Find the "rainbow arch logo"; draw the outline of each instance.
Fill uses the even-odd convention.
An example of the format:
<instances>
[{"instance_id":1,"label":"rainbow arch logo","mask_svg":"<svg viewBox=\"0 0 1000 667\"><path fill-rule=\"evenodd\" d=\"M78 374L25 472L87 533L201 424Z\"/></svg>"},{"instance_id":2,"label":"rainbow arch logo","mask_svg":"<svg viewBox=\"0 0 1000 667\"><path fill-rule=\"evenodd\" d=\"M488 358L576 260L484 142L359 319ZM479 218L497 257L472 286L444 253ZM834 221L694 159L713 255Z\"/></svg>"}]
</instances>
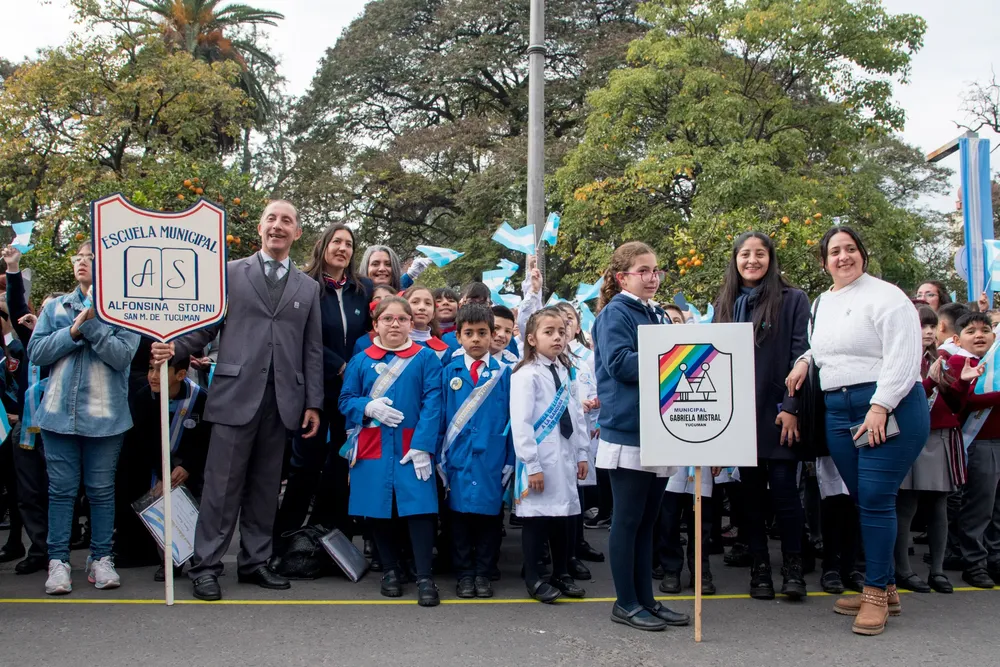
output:
<instances>
[{"instance_id":1,"label":"rainbow arch logo","mask_svg":"<svg viewBox=\"0 0 1000 667\"><path fill-rule=\"evenodd\" d=\"M731 355L720 351L711 344L680 344L658 357L659 373L659 409L662 423L671 435L681 440L694 443L707 442L719 436L731 423L733 408L733 384Z\"/></svg>"}]
</instances>

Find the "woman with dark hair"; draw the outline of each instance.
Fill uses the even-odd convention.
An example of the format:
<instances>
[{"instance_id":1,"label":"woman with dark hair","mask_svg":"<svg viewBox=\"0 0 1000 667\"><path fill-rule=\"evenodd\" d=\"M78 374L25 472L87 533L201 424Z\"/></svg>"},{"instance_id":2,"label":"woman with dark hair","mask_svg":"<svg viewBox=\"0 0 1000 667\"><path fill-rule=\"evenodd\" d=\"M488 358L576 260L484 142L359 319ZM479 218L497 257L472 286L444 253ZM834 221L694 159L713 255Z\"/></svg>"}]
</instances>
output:
<instances>
[{"instance_id":1,"label":"woman with dark hair","mask_svg":"<svg viewBox=\"0 0 1000 667\"><path fill-rule=\"evenodd\" d=\"M275 536L300 527L305 519L312 496L318 494L309 523L339 528L350 536L347 508L348 498L348 463L337 454L346 437L344 418L337 407L345 369L353 353L356 341L371 329L369 304L373 290L371 281L356 274L354 263L355 238L352 230L344 224L336 223L326 229L314 247L311 259L305 268L305 273L320 283L324 357L324 414L317 436L313 438L294 437L287 488L275 522Z\"/></svg>"},{"instance_id":2,"label":"woman with dark hair","mask_svg":"<svg viewBox=\"0 0 1000 667\"><path fill-rule=\"evenodd\" d=\"M919 317L908 297L897 287L867 274L868 254L859 235L850 227L836 226L827 231L820 244L823 267L833 278L833 286L818 297L810 351L800 358L785 382L790 395L797 393L808 375L810 357L818 368L821 388L825 393L825 429L831 457L860 510L862 539L866 558L865 586L861 595L840 598L835 605L835 612L856 617L852 631L862 635L882 634L889 614L900 614L893 559L897 528L896 503L897 491L928 438L931 429L927 399L921 380L922 341Z\"/></svg>"},{"instance_id":3,"label":"woman with dark hair","mask_svg":"<svg viewBox=\"0 0 1000 667\"><path fill-rule=\"evenodd\" d=\"M920 285L915 294L914 298L924 302L935 312L943 305L951 303L951 299L944 285L940 281L930 280Z\"/></svg>"},{"instance_id":4,"label":"woman with dark hair","mask_svg":"<svg viewBox=\"0 0 1000 667\"><path fill-rule=\"evenodd\" d=\"M758 467L741 467L739 471L745 503L747 539L754 561L751 569L750 590L752 598L770 600L775 596L768 551L765 523L770 509L776 516L781 539L783 559L781 593L796 601L807 595L802 570L802 539L804 515L798 491L798 430L796 402L783 386L784 380L796 361L808 348L807 335L810 307L805 293L788 285L782 277L772 240L762 232L750 231L736 239L715 308L717 322L747 322L753 324L755 347L755 381ZM768 487L772 506L768 507Z\"/></svg>"}]
</instances>

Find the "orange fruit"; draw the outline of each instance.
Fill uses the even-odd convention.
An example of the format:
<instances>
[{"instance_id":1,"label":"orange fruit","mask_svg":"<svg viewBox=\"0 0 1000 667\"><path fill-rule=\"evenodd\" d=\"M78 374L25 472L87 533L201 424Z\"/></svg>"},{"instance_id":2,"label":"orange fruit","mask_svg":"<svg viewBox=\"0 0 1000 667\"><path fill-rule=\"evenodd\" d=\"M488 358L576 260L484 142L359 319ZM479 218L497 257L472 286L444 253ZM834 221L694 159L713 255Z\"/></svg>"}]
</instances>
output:
<instances>
[{"instance_id":1,"label":"orange fruit","mask_svg":"<svg viewBox=\"0 0 1000 667\"><path fill-rule=\"evenodd\" d=\"M238 206L241 202L241 199L237 197L233 199L233 204Z\"/></svg>"},{"instance_id":2,"label":"orange fruit","mask_svg":"<svg viewBox=\"0 0 1000 667\"><path fill-rule=\"evenodd\" d=\"M189 179L187 179L183 181L183 185L186 187L191 187L192 183L193 182Z\"/></svg>"},{"instance_id":3,"label":"orange fruit","mask_svg":"<svg viewBox=\"0 0 1000 667\"><path fill-rule=\"evenodd\" d=\"M697 250L693 248L689 250L689 254L693 256L697 254Z\"/></svg>"},{"instance_id":4,"label":"orange fruit","mask_svg":"<svg viewBox=\"0 0 1000 667\"><path fill-rule=\"evenodd\" d=\"M234 241L234 237L232 234L228 234L226 238L227 243L231 243Z\"/></svg>"},{"instance_id":5,"label":"orange fruit","mask_svg":"<svg viewBox=\"0 0 1000 667\"><path fill-rule=\"evenodd\" d=\"M786 216L781 219L782 224L789 224L790 220L790 219Z\"/></svg>"},{"instance_id":6,"label":"orange fruit","mask_svg":"<svg viewBox=\"0 0 1000 667\"><path fill-rule=\"evenodd\" d=\"M75 240L79 242L82 242L86 237L82 232L78 232L75 236Z\"/></svg>"},{"instance_id":7,"label":"orange fruit","mask_svg":"<svg viewBox=\"0 0 1000 667\"><path fill-rule=\"evenodd\" d=\"M185 196L182 194L178 194L177 197L177 199L182 201L185 200Z\"/></svg>"},{"instance_id":8,"label":"orange fruit","mask_svg":"<svg viewBox=\"0 0 1000 667\"><path fill-rule=\"evenodd\" d=\"M816 219L821 219L822 217L822 213L817 212L813 217Z\"/></svg>"},{"instance_id":9,"label":"orange fruit","mask_svg":"<svg viewBox=\"0 0 1000 667\"><path fill-rule=\"evenodd\" d=\"M687 271L686 269L681 269L679 273L680 273L681 277L682 276L686 275Z\"/></svg>"},{"instance_id":10,"label":"orange fruit","mask_svg":"<svg viewBox=\"0 0 1000 667\"><path fill-rule=\"evenodd\" d=\"M683 266L686 262L686 260L684 259L678 259L677 262L678 266Z\"/></svg>"},{"instance_id":11,"label":"orange fruit","mask_svg":"<svg viewBox=\"0 0 1000 667\"><path fill-rule=\"evenodd\" d=\"M235 238L234 242L237 246L241 245L241 240L238 236L237 238Z\"/></svg>"},{"instance_id":12,"label":"orange fruit","mask_svg":"<svg viewBox=\"0 0 1000 667\"><path fill-rule=\"evenodd\" d=\"M696 260L693 262L694 266L698 267L702 266L702 261L700 260Z\"/></svg>"},{"instance_id":13,"label":"orange fruit","mask_svg":"<svg viewBox=\"0 0 1000 667\"><path fill-rule=\"evenodd\" d=\"M205 191L201 188L199 187L194 190L194 192L198 195L202 195L204 192Z\"/></svg>"}]
</instances>

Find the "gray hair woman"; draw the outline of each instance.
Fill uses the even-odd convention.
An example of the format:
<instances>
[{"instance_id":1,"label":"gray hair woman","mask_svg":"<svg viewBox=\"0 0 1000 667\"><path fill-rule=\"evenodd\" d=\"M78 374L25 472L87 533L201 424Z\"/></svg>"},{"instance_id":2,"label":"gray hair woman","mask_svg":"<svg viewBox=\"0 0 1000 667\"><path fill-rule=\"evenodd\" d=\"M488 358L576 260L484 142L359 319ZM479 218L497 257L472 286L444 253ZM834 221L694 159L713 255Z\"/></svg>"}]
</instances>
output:
<instances>
[{"instance_id":1,"label":"gray hair woman","mask_svg":"<svg viewBox=\"0 0 1000 667\"><path fill-rule=\"evenodd\" d=\"M368 246L362 257L358 270L358 275L371 280L374 285L389 285L397 292L407 289L412 286L423 271L432 263L430 259L422 257L414 259L406 273L402 272L402 265L398 256L390 247L382 245Z\"/></svg>"}]
</instances>

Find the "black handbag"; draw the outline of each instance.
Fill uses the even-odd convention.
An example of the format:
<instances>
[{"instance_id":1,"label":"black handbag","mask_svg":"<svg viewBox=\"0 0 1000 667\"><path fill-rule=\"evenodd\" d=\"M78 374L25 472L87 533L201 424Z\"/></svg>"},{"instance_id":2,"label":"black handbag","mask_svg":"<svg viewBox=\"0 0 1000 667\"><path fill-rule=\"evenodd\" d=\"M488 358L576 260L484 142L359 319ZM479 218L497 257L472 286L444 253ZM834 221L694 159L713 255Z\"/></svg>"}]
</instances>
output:
<instances>
[{"instance_id":1,"label":"black handbag","mask_svg":"<svg viewBox=\"0 0 1000 667\"><path fill-rule=\"evenodd\" d=\"M807 454L806 458L811 459L822 456L829 456L825 426L825 411L824 393L821 388L818 368L815 363L814 359L810 356L808 375L800 390L798 417L802 454ZM813 305L810 320L810 341L812 337L819 304L822 294Z\"/></svg>"}]
</instances>

